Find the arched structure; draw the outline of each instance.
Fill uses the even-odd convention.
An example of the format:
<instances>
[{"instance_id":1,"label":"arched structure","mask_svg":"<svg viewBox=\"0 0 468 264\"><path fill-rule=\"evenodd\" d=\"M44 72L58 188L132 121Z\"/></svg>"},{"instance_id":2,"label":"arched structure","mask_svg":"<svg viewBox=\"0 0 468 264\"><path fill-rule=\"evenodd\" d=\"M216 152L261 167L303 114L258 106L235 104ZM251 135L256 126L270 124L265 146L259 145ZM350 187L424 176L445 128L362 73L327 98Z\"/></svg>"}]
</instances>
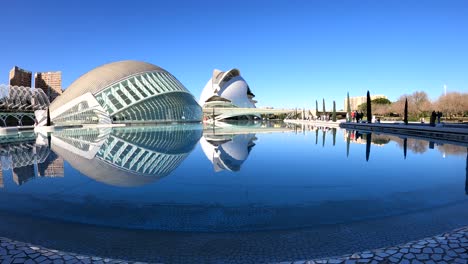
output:
<instances>
[{"instance_id":1,"label":"arched structure","mask_svg":"<svg viewBox=\"0 0 468 264\"><path fill-rule=\"evenodd\" d=\"M202 115L201 108L190 93L175 77L165 70L152 64L138 61L120 61L98 67L83 75L70 85L63 94L55 99L50 108L52 122L59 125L88 124L131 123L156 122L172 122L201 121ZM41 124L45 123L45 117L41 117Z\"/></svg>"},{"instance_id":2,"label":"arched structure","mask_svg":"<svg viewBox=\"0 0 468 264\"><path fill-rule=\"evenodd\" d=\"M255 97L245 80L242 78L238 69L232 69L225 72L215 69L212 78L207 82L201 94L199 102L203 108L256 108L255 103L257 102L253 98ZM260 116L256 114L237 114L234 112L230 115L223 115L221 119L252 119Z\"/></svg>"},{"instance_id":3,"label":"arched structure","mask_svg":"<svg viewBox=\"0 0 468 264\"><path fill-rule=\"evenodd\" d=\"M0 111L15 112L21 111L24 112L32 112L35 110L45 110L49 105L49 101L47 96L42 89L37 89L29 87L17 86L4 85L0 85Z\"/></svg>"}]
</instances>

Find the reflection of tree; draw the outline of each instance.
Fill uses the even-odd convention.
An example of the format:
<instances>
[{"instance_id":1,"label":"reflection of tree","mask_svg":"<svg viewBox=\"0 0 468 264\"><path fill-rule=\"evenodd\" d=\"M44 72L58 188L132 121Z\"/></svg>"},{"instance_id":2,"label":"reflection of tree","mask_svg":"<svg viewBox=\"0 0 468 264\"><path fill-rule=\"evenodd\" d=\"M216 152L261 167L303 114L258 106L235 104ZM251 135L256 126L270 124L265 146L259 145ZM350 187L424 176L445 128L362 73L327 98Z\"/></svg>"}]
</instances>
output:
<instances>
[{"instance_id":1,"label":"reflection of tree","mask_svg":"<svg viewBox=\"0 0 468 264\"><path fill-rule=\"evenodd\" d=\"M336 137L337 129L336 128L332 128L333 142L333 146L335 146L336 142Z\"/></svg>"},{"instance_id":2,"label":"reflection of tree","mask_svg":"<svg viewBox=\"0 0 468 264\"><path fill-rule=\"evenodd\" d=\"M407 153L407 138L405 138L403 142L403 147L404 159L406 159Z\"/></svg>"},{"instance_id":3,"label":"reflection of tree","mask_svg":"<svg viewBox=\"0 0 468 264\"><path fill-rule=\"evenodd\" d=\"M462 146L460 146L449 144L445 144L441 145L438 145L437 148L440 152L450 155L461 155L465 154L466 150L466 148Z\"/></svg>"},{"instance_id":4,"label":"reflection of tree","mask_svg":"<svg viewBox=\"0 0 468 264\"><path fill-rule=\"evenodd\" d=\"M322 130L322 147L324 147L325 143L326 132L323 128Z\"/></svg>"},{"instance_id":5,"label":"reflection of tree","mask_svg":"<svg viewBox=\"0 0 468 264\"><path fill-rule=\"evenodd\" d=\"M465 192L468 196L468 147L466 150L467 154L466 161L466 173L465 188Z\"/></svg>"},{"instance_id":6,"label":"reflection of tree","mask_svg":"<svg viewBox=\"0 0 468 264\"><path fill-rule=\"evenodd\" d=\"M428 141L410 138L407 138L407 143L406 141L407 147L407 148L413 152L414 153L424 153L428 150L429 144L429 142ZM392 141L395 141L400 147L404 149L404 139L403 139L396 137L391 137Z\"/></svg>"},{"instance_id":7,"label":"reflection of tree","mask_svg":"<svg viewBox=\"0 0 468 264\"><path fill-rule=\"evenodd\" d=\"M371 140L371 144L382 145L387 144L391 141L395 142L403 150L405 159L407 154L407 150L409 150L413 153L425 153L431 146L435 146L437 150L445 155L464 155L466 150L464 146L462 146L451 144L446 144L436 140L431 143L429 140L434 140L432 139L417 139L409 137L403 136L399 136L387 134L373 134ZM347 150L347 157L349 154L349 142L364 144L364 140L366 140L365 133L364 135L358 131L347 130L346 134Z\"/></svg>"},{"instance_id":8,"label":"reflection of tree","mask_svg":"<svg viewBox=\"0 0 468 264\"><path fill-rule=\"evenodd\" d=\"M420 140L408 138L408 148L414 153L424 153L427 151L429 146L429 142L427 141Z\"/></svg>"},{"instance_id":9,"label":"reflection of tree","mask_svg":"<svg viewBox=\"0 0 468 264\"><path fill-rule=\"evenodd\" d=\"M346 147L346 154L347 158L349 156L350 142L351 133L352 133L351 131L347 131Z\"/></svg>"},{"instance_id":10,"label":"reflection of tree","mask_svg":"<svg viewBox=\"0 0 468 264\"><path fill-rule=\"evenodd\" d=\"M372 138L372 143L373 143L377 145L383 145L388 144L391 140L389 136L387 135L373 135Z\"/></svg>"},{"instance_id":11,"label":"reflection of tree","mask_svg":"<svg viewBox=\"0 0 468 264\"><path fill-rule=\"evenodd\" d=\"M316 141L315 143L317 146L318 142L318 132L319 134L318 129L317 127L316 132Z\"/></svg>"},{"instance_id":12,"label":"reflection of tree","mask_svg":"<svg viewBox=\"0 0 468 264\"><path fill-rule=\"evenodd\" d=\"M368 161L370 156L370 151L372 138L372 134L370 133L366 135L366 161Z\"/></svg>"}]
</instances>

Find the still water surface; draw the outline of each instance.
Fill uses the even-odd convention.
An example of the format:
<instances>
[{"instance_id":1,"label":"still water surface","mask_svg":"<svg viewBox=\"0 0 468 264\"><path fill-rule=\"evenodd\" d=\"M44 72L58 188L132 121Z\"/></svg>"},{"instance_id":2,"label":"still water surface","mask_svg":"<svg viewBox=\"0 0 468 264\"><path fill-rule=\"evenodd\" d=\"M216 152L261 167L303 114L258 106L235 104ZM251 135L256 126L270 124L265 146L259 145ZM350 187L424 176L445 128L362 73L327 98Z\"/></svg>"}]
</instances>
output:
<instances>
[{"instance_id":1,"label":"still water surface","mask_svg":"<svg viewBox=\"0 0 468 264\"><path fill-rule=\"evenodd\" d=\"M462 143L452 144L381 134L369 134L333 128L301 127L282 124L258 123L249 125L227 125L216 129L199 125L180 125L168 126L65 130L56 132L48 136L28 134L2 140L0 151L3 174L0 192L0 209L3 214L25 216L30 219L44 219L68 223L136 230L173 232L230 233L270 232L307 229L322 230L326 227L386 219L399 216L417 214L420 220L412 220L411 225L425 225L436 209L467 203L467 145ZM468 224L468 218L459 217L456 222L447 223L450 228ZM307 258L315 255L305 251L292 258ZM385 246L376 237L368 246ZM350 252L332 251L337 254ZM416 231L413 239L419 238ZM419 235L427 236L422 230Z\"/></svg>"}]
</instances>

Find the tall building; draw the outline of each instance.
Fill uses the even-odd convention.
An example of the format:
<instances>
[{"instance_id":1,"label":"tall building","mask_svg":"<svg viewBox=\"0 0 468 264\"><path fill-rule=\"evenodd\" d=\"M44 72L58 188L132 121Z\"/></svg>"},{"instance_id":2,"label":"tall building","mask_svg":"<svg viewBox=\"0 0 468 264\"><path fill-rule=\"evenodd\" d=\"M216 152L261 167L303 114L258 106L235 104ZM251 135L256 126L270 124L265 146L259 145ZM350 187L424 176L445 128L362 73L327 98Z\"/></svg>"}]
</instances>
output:
<instances>
[{"instance_id":1,"label":"tall building","mask_svg":"<svg viewBox=\"0 0 468 264\"><path fill-rule=\"evenodd\" d=\"M15 66L10 70L9 77L9 85L12 86L18 86L31 87L32 81L32 73L29 71L22 69L17 66Z\"/></svg>"},{"instance_id":2,"label":"tall building","mask_svg":"<svg viewBox=\"0 0 468 264\"><path fill-rule=\"evenodd\" d=\"M44 92L48 97L50 102L51 102L57 97L62 94L62 82L61 73L62 72L59 71L55 72L39 72L35 73L35 88L39 88L43 90Z\"/></svg>"},{"instance_id":3,"label":"tall building","mask_svg":"<svg viewBox=\"0 0 468 264\"><path fill-rule=\"evenodd\" d=\"M362 104L367 102L367 96L359 96L355 97L350 97L350 107L351 111L353 111L358 110L358 106ZM373 95L372 97L371 95L371 100L377 99L379 98L383 98L387 99L388 98L384 95ZM347 108L347 98L345 98L344 101L344 109L346 112Z\"/></svg>"}]
</instances>

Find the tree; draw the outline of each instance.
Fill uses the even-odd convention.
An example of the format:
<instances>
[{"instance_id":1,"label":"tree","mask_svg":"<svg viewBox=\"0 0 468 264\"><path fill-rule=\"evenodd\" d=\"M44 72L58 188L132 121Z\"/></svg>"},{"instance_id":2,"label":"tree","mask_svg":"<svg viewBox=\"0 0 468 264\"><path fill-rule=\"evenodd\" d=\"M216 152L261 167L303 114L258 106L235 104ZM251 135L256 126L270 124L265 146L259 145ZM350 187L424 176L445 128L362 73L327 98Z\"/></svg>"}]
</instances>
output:
<instances>
[{"instance_id":1,"label":"tree","mask_svg":"<svg viewBox=\"0 0 468 264\"><path fill-rule=\"evenodd\" d=\"M409 112L414 116L417 118L427 116L431 110L431 103L428 96L426 92L422 91L417 91L409 96L408 95L409 103Z\"/></svg>"},{"instance_id":2,"label":"tree","mask_svg":"<svg viewBox=\"0 0 468 264\"><path fill-rule=\"evenodd\" d=\"M404 122L407 126L408 122L408 101L409 100L405 99L404 114Z\"/></svg>"},{"instance_id":3,"label":"tree","mask_svg":"<svg viewBox=\"0 0 468 264\"><path fill-rule=\"evenodd\" d=\"M316 99L316 117L320 116L319 115L318 108L318 102Z\"/></svg>"},{"instance_id":4,"label":"tree","mask_svg":"<svg viewBox=\"0 0 468 264\"><path fill-rule=\"evenodd\" d=\"M332 120L334 122L336 122L336 105L335 101L333 101L333 105Z\"/></svg>"},{"instance_id":5,"label":"tree","mask_svg":"<svg viewBox=\"0 0 468 264\"><path fill-rule=\"evenodd\" d=\"M373 104L391 104L391 101L386 98L377 98L375 99L374 99L370 102Z\"/></svg>"},{"instance_id":6,"label":"tree","mask_svg":"<svg viewBox=\"0 0 468 264\"><path fill-rule=\"evenodd\" d=\"M367 92L367 121L368 123L372 123L372 119L371 104L370 92L368 90Z\"/></svg>"},{"instance_id":7,"label":"tree","mask_svg":"<svg viewBox=\"0 0 468 264\"><path fill-rule=\"evenodd\" d=\"M350 104L349 91L347 94L347 122L351 122L351 111Z\"/></svg>"},{"instance_id":8,"label":"tree","mask_svg":"<svg viewBox=\"0 0 468 264\"><path fill-rule=\"evenodd\" d=\"M46 126L50 126L51 124L50 114L50 110L51 109L47 108L47 121Z\"/></svg>"},{"instance_id":9,"label":"tree","mask_svg":"<svg viewBox=\"0 0 468 264\"><path fill-rule=\"evenodd\" d=\"M325 115L326 114L325 101L323 97L323 111L322 115Z\"/></svg>"},{"instance_id":10,"label":"tree","mask_svg":"<svg viewBox=\"0 0 468 264\"><path fill-rule=\"evenodd\" d=\"M468 93L450 92L445 95L441 95L437 100L435 104L438 110L443 112L445 116L451 118L457 116L464 116L468 111Z\"/></svg>"}]
</instances>

